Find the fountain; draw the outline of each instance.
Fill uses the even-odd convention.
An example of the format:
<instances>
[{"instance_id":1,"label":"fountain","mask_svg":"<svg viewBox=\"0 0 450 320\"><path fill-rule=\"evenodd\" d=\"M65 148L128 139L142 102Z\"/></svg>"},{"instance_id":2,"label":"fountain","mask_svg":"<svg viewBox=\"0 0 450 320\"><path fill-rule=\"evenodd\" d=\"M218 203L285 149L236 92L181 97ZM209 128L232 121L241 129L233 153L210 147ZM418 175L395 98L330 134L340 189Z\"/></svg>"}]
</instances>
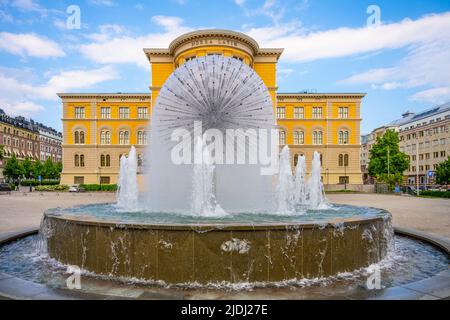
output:
<instances>
[{"instance_id":1,"label":"fountain","mask_svg":"<svg viewBox=\"0 0 450 320\"><path fill-rule=\"evenodd\" d=\"M247 283L269 283L296 279L325 277L366 267L383 259L387 255L393 234L390 214L383 210L345 206L329 205L324 197L321 175L320 154L314 153L310 174L306 180L306 159L300 156L294 177L288 147L283 147L280 155L276 140L272 100L264 83L254 71L240 60L214 55L191 60L175 70L161 89L152 113L151 142L148 151L147 191L138 197L136 178L136 153L133 147L127 157L122 157L117 205L95 205L66 209L56 209L46 212L43 227L49 256L64 264L76 265L89 272L120 278L130 278L174 284ZM273 166L276 174L270 173Z\"/></svg>"},{"instance_id":2,"label":"fountain","mask_svg":"<svg viewBox=\"0 0 450 320\"><path fill-rule=\"evenodd\" d=\"M327 202L325 196L321 179L321 164L320 155L318 152L314 152L313 159L311 167L311 174L309 179L307 183L307 201L310 207L316 209L322 209L326 208L326 204Z\"/></svg>"},{"instance_id":3,"label":"fountain","mask_svg":"<svg viewBox=\"0 0 450 320\"><path fill-rule=\"evenodd\" d=\"M307 195L306 188L306 159L304 155L302 155L298 157L298 160L295 173L294 198L295 203L300 204L306 204L306 199Z\"/></svg>"},{"instance_id":4,"label":"fountain","mask_svg":"<svg viewBox=\"0 0 450 320\"><path fill-rule=\"evenodd\" d=\"M128 158L125 154L120 157L120 169L118 181L117 206L123 210L132 211L137 210L138 206L138 195L137 172L137 155L136 150L134 146L132 146L129 153Z\"/></svg>"},{"instance_id":5,"label":"fountain","mask_svg":"<svg viewBox=\"0 0 450 320\"><path fill-rule=\"evenodd\" d=\"M191 213L203 216L218 216L227 214L217 203L214 190L215 190L214 180L215 174L215 166L211 163L211 159L207 148L203 146L203 139L199 137L197 140L196 150L199 154L198 156L201 160L201 164L195 164L194 167L192 181L192 198Z\"/></svg>"}]
</instances>

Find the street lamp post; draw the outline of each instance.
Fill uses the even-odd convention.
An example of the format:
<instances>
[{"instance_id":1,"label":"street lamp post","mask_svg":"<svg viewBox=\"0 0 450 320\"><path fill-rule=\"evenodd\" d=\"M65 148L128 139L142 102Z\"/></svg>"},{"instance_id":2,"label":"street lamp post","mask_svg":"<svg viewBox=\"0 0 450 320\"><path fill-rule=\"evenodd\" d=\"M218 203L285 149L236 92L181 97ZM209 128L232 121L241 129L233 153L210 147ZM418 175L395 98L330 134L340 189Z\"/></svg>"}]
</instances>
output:
<instances>
[{"instance_id":1,"label":"street lamp post","mask_svg":"<svg viewBox=\"0 0 450 320\"><path fill-rule=\"evenodd\" d=\"M347 164L345 163L345 159L344 161L344 190L347 190L347 176L346 172Z\"/></svg>"}]
</instances>

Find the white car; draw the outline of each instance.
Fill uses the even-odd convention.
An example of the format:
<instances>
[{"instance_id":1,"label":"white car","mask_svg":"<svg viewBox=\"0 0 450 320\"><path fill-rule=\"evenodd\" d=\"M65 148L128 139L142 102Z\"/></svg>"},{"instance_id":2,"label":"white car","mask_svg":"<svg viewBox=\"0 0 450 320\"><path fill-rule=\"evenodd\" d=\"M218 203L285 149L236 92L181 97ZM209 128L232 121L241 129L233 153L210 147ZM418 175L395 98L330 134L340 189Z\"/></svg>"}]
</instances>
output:
<instances>
[{"instance_id":1,"label":"white car","mask_svg":"<svg viewBox=\"0 0 450 320\"><path fill-rule=\"evenodd\" d=\"M71 192L78 192L78 186L70 186L68 191Z\"/></svg>"}]
</instances>

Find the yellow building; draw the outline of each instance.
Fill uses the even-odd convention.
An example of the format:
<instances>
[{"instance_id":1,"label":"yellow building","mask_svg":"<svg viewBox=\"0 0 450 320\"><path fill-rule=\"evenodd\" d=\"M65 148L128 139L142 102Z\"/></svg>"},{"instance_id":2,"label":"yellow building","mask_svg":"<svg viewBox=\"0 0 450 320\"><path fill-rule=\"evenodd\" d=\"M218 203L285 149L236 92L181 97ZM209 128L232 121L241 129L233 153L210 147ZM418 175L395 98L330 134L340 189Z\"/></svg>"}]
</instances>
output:
<instances>
[{"instance_id":1,"label":"yellow building","mask_svg":"<svg viewBox=\"0 0 450 320\"><path fill-rule=\"evenodd\" d=\"M185 34L175 39L167 49L143 49L151 65L150 94L59 94L63 103L63 170L61 183L66 184L93 183L116 183L119 166L119 156L128 151L131 145L136 145L139 154L143 154L143 147L147 142L145 129L148 124L151 111L152 101L156 101L159 91L167 79L176 68L191 59L207 55L218 54L238 59L251 66L262 79L270 92L274 105L274 111L280 131L280 143L290 145L293 163L299 154L304 154L310 164L314 150L322 154L323 178L325 184L334 184L343 183L358 184L362 183L360 164L360 105L364 94L355 94L277 93L276 70L277 62L283 51L279 48L260 48L255 40L244 34L226 30L202 30Z\"/></svg>"}]
</instances>

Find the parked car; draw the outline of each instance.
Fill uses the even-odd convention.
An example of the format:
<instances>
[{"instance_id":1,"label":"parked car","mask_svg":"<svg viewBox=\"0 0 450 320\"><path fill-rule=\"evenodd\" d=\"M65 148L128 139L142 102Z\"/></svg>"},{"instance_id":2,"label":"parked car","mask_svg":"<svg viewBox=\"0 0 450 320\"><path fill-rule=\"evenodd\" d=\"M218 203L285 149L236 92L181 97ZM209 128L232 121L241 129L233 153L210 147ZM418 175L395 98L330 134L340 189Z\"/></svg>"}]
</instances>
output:
<instances>
[{"instance_id":1,"label":"parked car","mask_svg":"<svg viewBox=\"0 0 450 320\"><path fill-rule=\"evenodd\" d=\"M8 183L0 183L0 191L5 191L10 192L11 190L12 192L11 187Z\"/></svg>"},{"instance_id":2,"label":"parked car","mask_svg":"<svg viewBox=\"0 0 450 320\"><path fill-rule=\"evenodd\" d=\"M85 192L85 189L79 186L75 185L71 186L70 186L68 190L70 192Z\"/></svg>"}]
</instances>

